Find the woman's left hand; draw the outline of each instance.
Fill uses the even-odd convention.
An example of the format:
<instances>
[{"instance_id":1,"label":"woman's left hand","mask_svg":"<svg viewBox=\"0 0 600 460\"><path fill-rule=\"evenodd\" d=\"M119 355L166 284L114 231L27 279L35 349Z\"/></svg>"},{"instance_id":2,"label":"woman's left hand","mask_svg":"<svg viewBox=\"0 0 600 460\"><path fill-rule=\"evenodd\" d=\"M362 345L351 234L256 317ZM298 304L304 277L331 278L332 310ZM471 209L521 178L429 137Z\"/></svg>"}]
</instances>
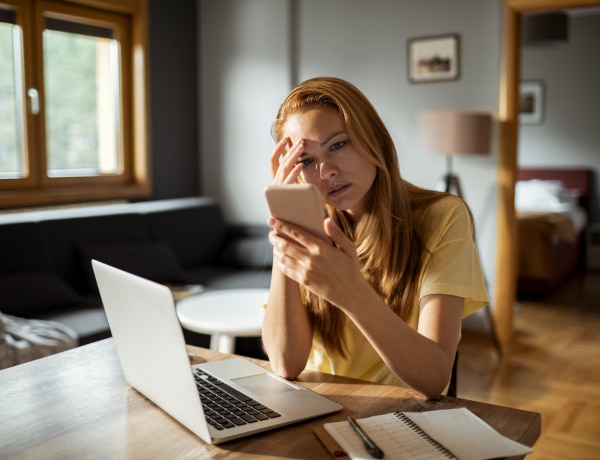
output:
<instances>
[{"instance_id":1,"label":"woman's left hand","mask_svg":"<svg viewBox=\"0 0 600 460\"><path fill-rule=\"evenodd\" d=\"M293 184L303 168L303 164L298 162L299 157L302 155L304 147L304 140L300 137L293 145L289 137L285 137L277 144L270 157L270 163L272 180L272 184Z\"/></svg>"},{"instance_id":2,"label":"woman's left hand","mask_svg":"<svg viewBox=\"0 0 600 460\"><path fill-rule=\"evenodd\" d=\"M346 305L352 298L348 286L357 286L357 283L365 283L360 271L360 266L354 244L329 217L325 221L325 229L331 241L326 241L296 226L274 218L269 218L269 224L275 231L270 234L269 238L274 248L274 257L282 273L305 287L317 295L338 306Z\"/></svg>"}]
</instances>

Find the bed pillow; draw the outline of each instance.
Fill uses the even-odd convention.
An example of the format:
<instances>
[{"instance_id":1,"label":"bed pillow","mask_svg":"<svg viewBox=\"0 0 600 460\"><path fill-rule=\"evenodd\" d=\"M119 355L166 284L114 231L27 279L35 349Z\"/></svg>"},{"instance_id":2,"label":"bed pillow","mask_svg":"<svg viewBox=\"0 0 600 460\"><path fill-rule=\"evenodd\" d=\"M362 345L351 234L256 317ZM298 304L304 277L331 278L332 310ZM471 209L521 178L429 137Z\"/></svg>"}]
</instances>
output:
<instances>
[{"instance_id":1,"label":"bed pillow","mask_svg":"<svg viewBox=\"0 0 600 460\"><path fill-rule=\"evenodd\" d=\"M79 245L79 250L83 264L85 268L89 285L91 290L97 292L97 285L91 264L92 258L150 280L161 283L184 283L186 278L184 269L167 242L133 242L131 243L84 243Z\"/></svg>"},{"instance_id":2,"label":"bed pillow","mask_svg":"<svg viewBox=\"0 0 600 460\"><path fill-rule=\"evenodd\" d=\"M560 202L565 204L571 207L576 207L580 206L580 200L582 195L580 190L563 188L560 193L559 198Z\"/></svg>"},{"instance_id":3,"label":"bed pillow","mask_svg":"<svg viewBox=\"0 0 600 460\"><path fill-rule=\"evenodd\" d=\"M84 299L77 294L65 280L53 272L44 270L34 270L5 274L0 277L0 311L7 314L21 317L33 315L37 313L61 307L85 303Z\"/></svg>"},{"instance_id":4,"label":"bed pillow","mask_svg":"<svg viewBox=\"0 0 600 460\"><path fill-rule=\"evenodd\" d=\"M563 212L567 210L569 206L561 201L564 190L560 181L555 181L532 179L534 180L518 181L515 190L515 206L518 211L543 212Z\"/></svg>"}]
</instances>

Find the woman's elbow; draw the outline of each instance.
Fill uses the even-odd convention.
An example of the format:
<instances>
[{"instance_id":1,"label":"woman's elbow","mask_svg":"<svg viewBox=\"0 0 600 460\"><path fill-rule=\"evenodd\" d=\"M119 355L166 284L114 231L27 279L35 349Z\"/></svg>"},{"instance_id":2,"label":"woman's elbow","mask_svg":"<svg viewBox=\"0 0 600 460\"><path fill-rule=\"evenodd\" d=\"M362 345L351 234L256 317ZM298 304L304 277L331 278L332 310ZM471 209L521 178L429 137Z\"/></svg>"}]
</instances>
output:
<instances>
[{"instance_id":1,"label":"woman's elbow","mask_svg":"<svg viewBox=\"0 0 600 460\"><path fill-rule=\"evenodd\" d=\"M297 378L300 373L305 369L306 362L301 362L276 353L270 354L265 346L263 349L268 358L272 371L279 376L288 380L293 380Z\"/></svg>"},{"instance_id":2,"label":"woman's elbow","mask_svg":"<svg viewBox=\"0 0 600 460\"><path fill-rule=\"evenodd\" d=\"M445 387L442 388L433 387L429 388L426 388L419 390L428 400L433 400L438 399L441 395L442 397Z\"/></svg>"},{"instance_id":3,"label":"woman's elbow","mask_svg":"<svg viewBox=\"0 0 600 460\"><path fill-rule=\"evenodd\" d=\"M294 366L286 365L286 363L280 361L276 361L270 360L271 366L274 373L287 380L295 380L302 371L304 370L304 366Z\"/></svg>"},{"instance_id":4,"label":"woman's elbow","mask_svg":"<svg viewBox=\"0 0 600 460\"><path fill-rule=\"evenodd\" d=\"M419 388L414 388L419 391L428 399L436 399L445 394L446 391L449 387L450 381L450 377L446 378L435 378L423 383Z\"/></svg>"}]
</instances>

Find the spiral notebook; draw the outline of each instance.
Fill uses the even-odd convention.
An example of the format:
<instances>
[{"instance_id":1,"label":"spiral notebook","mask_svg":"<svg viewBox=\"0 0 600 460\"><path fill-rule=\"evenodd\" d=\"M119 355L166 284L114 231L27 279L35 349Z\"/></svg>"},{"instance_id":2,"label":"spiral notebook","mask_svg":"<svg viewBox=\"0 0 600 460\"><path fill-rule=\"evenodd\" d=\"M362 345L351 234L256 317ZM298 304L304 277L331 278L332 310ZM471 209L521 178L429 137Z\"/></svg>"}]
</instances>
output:
<instances>
[{"instance_id":1,"label":"spiral notebook","mask_svg":"<svg viewBox=\"0 0 600 460\"><path fill-rule=\"evenodd\" d=\"M400 412L390 413L357 420L368 436L384 451L385 458L394 459L445 459L478 460L525 455L533 452L530 447L514 441L500 434L489 425L466 408L422 412ZM372 459L361 440L348 422L324 423L324 429L351 459ZM331 449L321 435L316 432L333 456L340 455L335 448Z\"/></svg>"}]
</instances>

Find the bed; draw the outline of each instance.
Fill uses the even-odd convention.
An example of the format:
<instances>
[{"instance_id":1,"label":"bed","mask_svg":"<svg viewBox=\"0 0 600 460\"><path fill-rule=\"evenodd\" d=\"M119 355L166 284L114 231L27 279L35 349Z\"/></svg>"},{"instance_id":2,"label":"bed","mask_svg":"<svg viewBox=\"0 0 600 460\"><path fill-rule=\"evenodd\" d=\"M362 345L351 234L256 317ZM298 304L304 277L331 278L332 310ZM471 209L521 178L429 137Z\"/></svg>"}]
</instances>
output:
<instances>
[{"instance_id":1,"label":"bed","mask_svg":"<svg viewBox=\"0 0 600 460\"><path fill-rule=\"evenodd\" d=\"M562 284L567 278L584 265L584 247L586 226L594 219L597 203L595 176L594 170L582 168L523 168L518 171L515 195L515 205L517 218L518 270L517 287L518 295L537 295L550 293Z\"/></svg>"}]
</instances>

